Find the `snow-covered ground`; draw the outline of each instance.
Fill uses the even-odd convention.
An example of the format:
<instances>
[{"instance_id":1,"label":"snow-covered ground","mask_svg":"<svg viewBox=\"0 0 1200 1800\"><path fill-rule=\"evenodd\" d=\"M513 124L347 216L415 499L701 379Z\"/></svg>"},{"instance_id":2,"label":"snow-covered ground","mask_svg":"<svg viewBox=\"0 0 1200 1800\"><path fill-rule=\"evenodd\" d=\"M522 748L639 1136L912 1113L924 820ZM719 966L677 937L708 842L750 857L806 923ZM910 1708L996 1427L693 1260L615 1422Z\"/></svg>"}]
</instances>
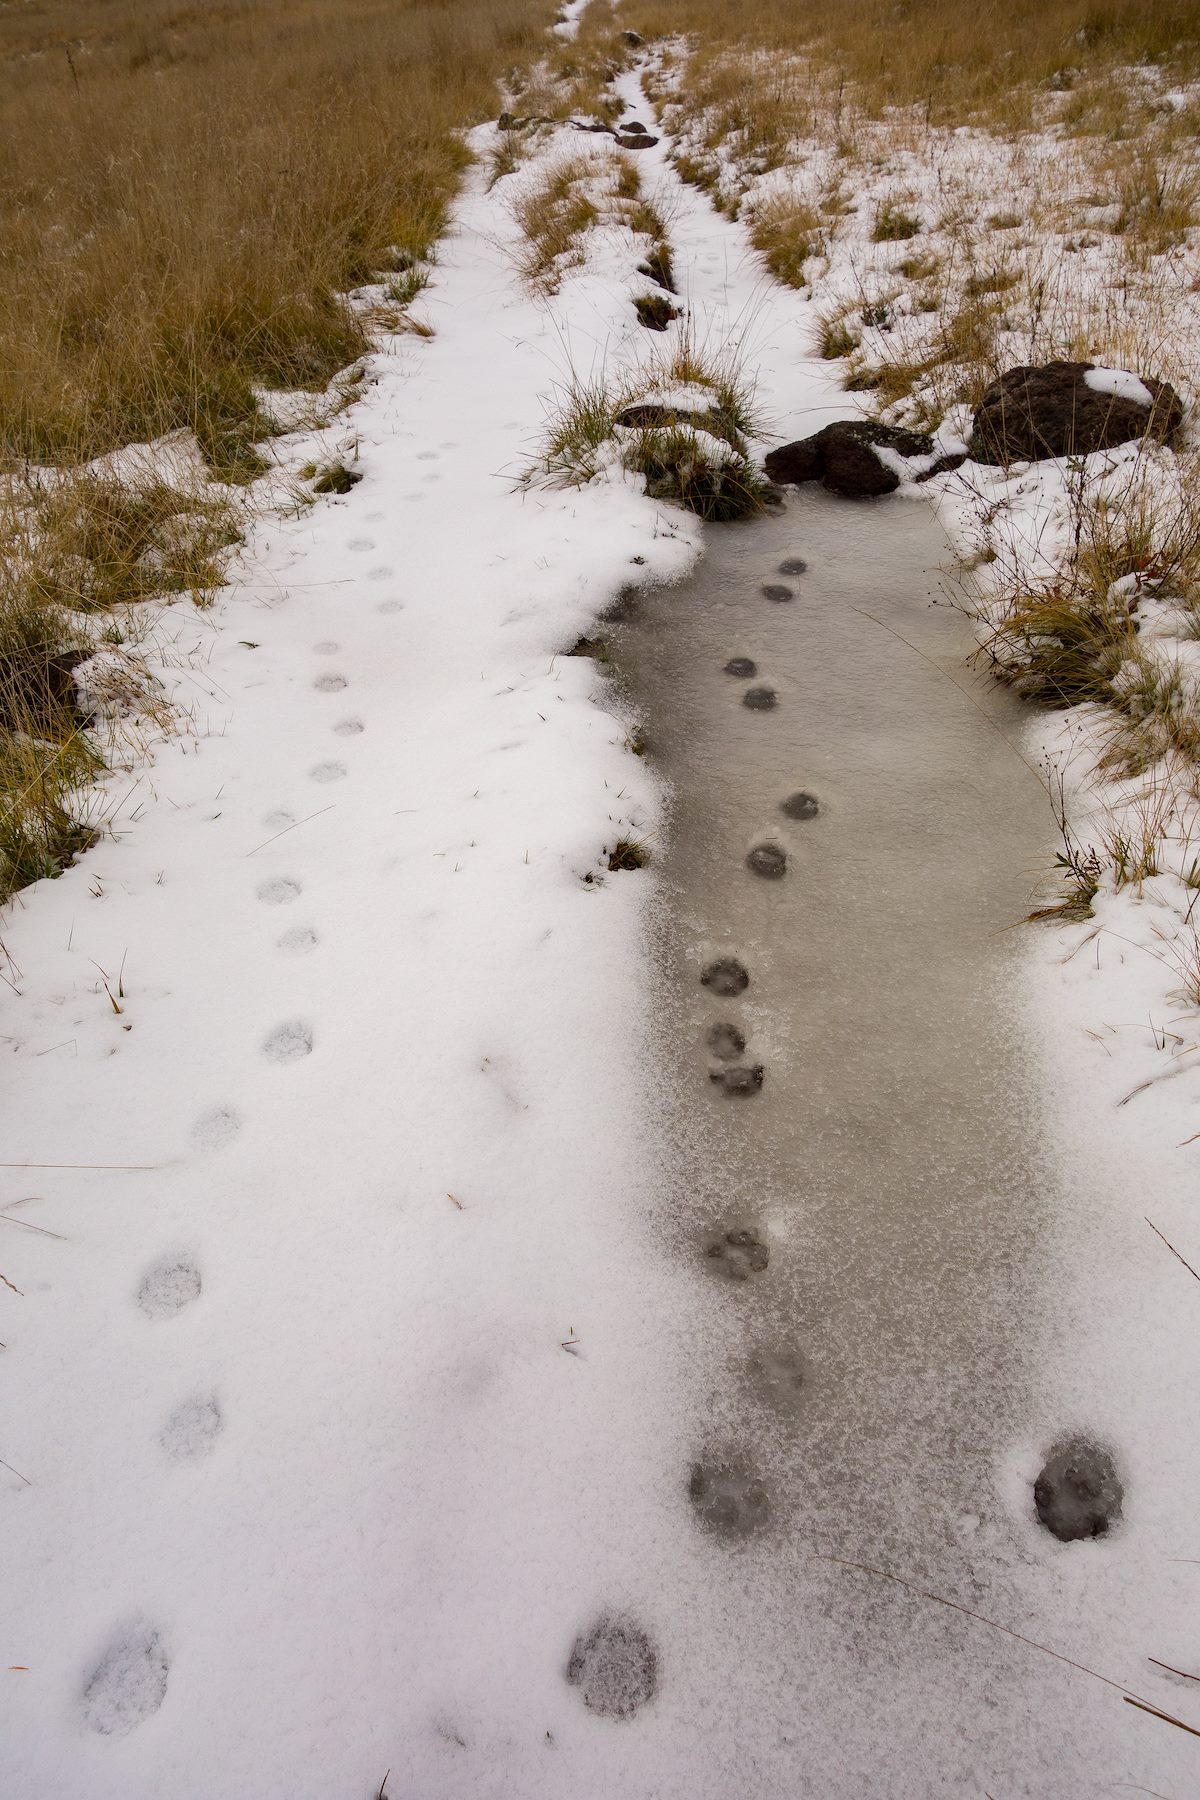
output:
<instances>
[{"instance_id":1,"label":"snow-covered ground","mask_svg":"<svg viewBox=\"0 0 1200 1800\"><path fill-rule=\"evenodd\" d=\"M612 157L611 140L561 131L494 189L473 170L420 310L434 336L397 335L370 362L362 398L318 444L299 433L283 447L296 464L336 450L363 478L348 494L259 529L213 613L168 607L146 653L190 729L163 742L116 808L114 833L58 881L27 892L3 923L11 986L3 991L3 1356L9 1396L0 1444L8 1558L4 1791L16 1800L286 1800L387 1795L727 1795L740 1767L739 1722L720 1721L713 1659L754 1657L748 1637L722 1638L722 1607L737 1616L736 1562L714 1600L711 1549L688 1526L683 1480L710 1379L703 1286L656 1227L675 1201L651 1052L650 873L607 873L614 842L653 834L664 802L611 687L572 646L628 581L681 576L700 549L701 528L612 466L581 492L519 486L553 393L575 372L624 371L656 354L629 301L644 288L629 232L601 230L550 300L521 285L511 191L563 156ZM1093 1375L1061 1375L1090 1404L1111 1375L1114 1411L1097 1425L1133 1441L1132 1533L1144 1480L1163 1477L1141 1553L1171 1560L1172 1618L1145 1652L1194 1669L1185 1504L1195 1457L1186 1435L1195 1283L1141 1222L1145 1211L1189 1257L1188 1075L1114 1111L1128 1075L1170 1066L1158 1015L1145 1024L1140 960L1069 928L1029 940L1030 994L1044 1012L1047 1155L1082 1213L1096 1205L1125 1254L1096 1300ZM694 341L720 350L735 339L778 434L796 438L853 409L814 353L815 306L766 279L742 231L677 182L662 145L637 159L661 192ZM656 1645L660 1698L635 1723L596 1715L565 1678L573 1649L604 1618L631 1619ZM1081 1609L1098 1547L1084 1546L1066 1581ZM777 1793L780 1739L750 1792ZM647 116L635 76L621 97Z\"/></svg>"}]
</instances>

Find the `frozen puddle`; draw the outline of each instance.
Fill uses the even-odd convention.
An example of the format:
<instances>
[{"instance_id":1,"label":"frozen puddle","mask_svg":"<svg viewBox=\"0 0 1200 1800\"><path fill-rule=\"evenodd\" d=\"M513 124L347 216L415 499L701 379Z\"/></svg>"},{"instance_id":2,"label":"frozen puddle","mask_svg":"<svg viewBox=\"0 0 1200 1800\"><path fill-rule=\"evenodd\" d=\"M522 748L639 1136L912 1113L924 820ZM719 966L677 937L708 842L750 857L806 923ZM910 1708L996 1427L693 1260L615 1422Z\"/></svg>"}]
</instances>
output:
<instances>
[{"instance_id":1,"label":"frozen puddle","mask_svg":"<svg viewBox=\"0 0 1200 1800\"><path fill-rule=\"evenodd\" d=\"M783 516L710 531L707 558L686 584L647 589L616 647L674 801L659 853L663 1047L677 1172L679 1252L709 1278L712 1333L726 1354L687 1489L722 1595L710 1624L724 1713L741 1721L744 1791L758 1795L1070 1794L1096 1792L1097 1746L1133 1748L1119 1695L873 1571L884 1571L1072 1654L1080 1623L1062 1599L1029 1488L1011 1474L1016 1451L1041 1429L1045 1326L1044 1237L1057 1196L1040 1154L1035 1055L1017 1012L1023 920L1037 875L1052 860L1053 823L1043 786L1021 752L1017 705L965 667L971 637L957 612L933 601L945 543L926 508L901 499L852 507L809 489L791 499ZM729 1792L739 1773L723 1747L720 1774L697 1792ZM742 704L760 686L774 690L774 708ZM1072 1546L1092 1567L1111 1545Z\"/></svg>"}]
</instances>

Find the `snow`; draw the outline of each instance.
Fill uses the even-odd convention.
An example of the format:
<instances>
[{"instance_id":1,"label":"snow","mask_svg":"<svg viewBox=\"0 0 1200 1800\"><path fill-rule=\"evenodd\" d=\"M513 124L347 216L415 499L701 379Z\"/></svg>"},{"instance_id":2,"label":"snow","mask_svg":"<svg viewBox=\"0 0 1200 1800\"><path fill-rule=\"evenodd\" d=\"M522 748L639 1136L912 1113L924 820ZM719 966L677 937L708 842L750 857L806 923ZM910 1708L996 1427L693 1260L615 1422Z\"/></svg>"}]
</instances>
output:
<instances>
[{"instance_id":1,"label":"snow","mask_svg":"<svg viewBox=\"0 0 1200 1800\"><path fill-rule=\"evenodd\" d=\"M1149 409L1153 408L1153 396L1144 383L1129 371L1096 366L1086 371L1083 378L1086 386L1094 391L1113 395Z\"/></svg>"},{"instance_id":2,"label":"snow","mask_svg":"<svg viewBox=\"0 0 1200 1800\"><path fill-rule=\"evenodd\" d=\"M8 1563L6 1785L16 1800L245 1800L379 1792L460 1796L653 1794L726 1792L748 1753L722 1712L714 1655L740 1665L771 1701L734 1580L714 1598L711 1548L679 1528L679 1484L716 1383L703 1293L659 1229L673 1178L652 1062L651 872L608 875L606 851L620 836L653 837L668 801L628 743L635 721L591 661L565 654L630 581L678 579L699 553L701 530L609 466L583 492L522 486L552 392L575 371L653 372L662 348L634 320L636 245L601 229L551 301L522 289L509 193L471 174L421 307L436 336L396 335L371 359L353 409L282 443L286 469L339 455L364 477L346 497L294 508L256 530L213 611L164 604L138 654L174 720L129 729L111 788L112 834L58 881L27 891L4 918L4 1130L3 1336L10 1397L0 1449ZM1197 1655L1188 1577L1161 1560L1190 1557L1194 1461L1185 1401L1196 1379L1193 1286L1141 1215L1200 1267L1191 1201L1200 1034L1156 933L1178 934L1183 880L1178 870L1027 941L1028 993L1043 1047L1048 1249L1072 1321L1092 1324L1057 1365L1006 1471L1015 1505L1026 1503L1041 1432L1098 1404L1129 1464L1139 1556L1128 1565L1032 1545L1029 1565L1059 1586L1064 1618L1113 1627L1114 1663L1151 1651L1188 1668ZM746 358L779 436L798 437L859 409L813 352L815 308L765 278L743 231L673 178L666 139L637 159L670 193L671 239L696 343ZM937 483L943 519L960 545L977 532L981 501L1006 513L1014 554L1052 570L1068 527L1069 469L1040 464L1035 475L978 470ZM1086 719L1027 725L1026 753L1066 756ZM537 158L611 157L609 140L559 132ZM1091 1232L1104 1248L1080 1294L1076 1252ZM644 115L637 76L618 89Z\"/></svg>"}]
</instances>

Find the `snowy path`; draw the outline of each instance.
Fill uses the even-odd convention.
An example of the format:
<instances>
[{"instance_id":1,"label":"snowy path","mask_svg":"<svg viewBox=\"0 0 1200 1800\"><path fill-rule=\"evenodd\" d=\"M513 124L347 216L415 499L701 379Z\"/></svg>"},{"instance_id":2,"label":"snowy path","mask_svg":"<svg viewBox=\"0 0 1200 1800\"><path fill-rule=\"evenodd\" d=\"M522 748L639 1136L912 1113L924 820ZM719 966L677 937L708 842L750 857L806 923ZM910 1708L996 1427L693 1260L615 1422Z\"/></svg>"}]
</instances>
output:
<instances>
[{"instance_id":1,"label":"snowy path","mask_svg":"<svg viewBox=\"0 0 1200 1800\"><path fill-rule=\"evenodd\" d=\"M584 881L625 828L654 833L663 815L653 772L628 753L628 720L588 660L561 656L631 577L679 576L696 552L699 528L617 482L566 495L515 492L509 478L537 433L545 391L575 366L644 357L628 270L599 254L548 303L532 302L516 278L505 182L489 195L475 172L427 299L433 340L394 339L352 415L364 480L343 500L262 533L214 620L180 612L164 670L197 728L158 755L118 834L4 922L20 992L3 994L3 1155L4 1169L3 1289L6 1620L5 1791L18 1800L327 1800L333 1795L435 1796L790 1796L807 1720L777 1661L804 1622L781 1587L767 1624L741 1562L694 1528L685 1481L733 1340L713 1316L709 1274L678 1246L689 1203L670 1161L671 1072L656 1065L650 875ZM809 345L804 303L764 280L741 231L676 182L661 146L640 156L667 191L677 266L701 343L740 337L774 423L796 435L847 409ZM632 1618L654 1639L660 1693L633 1721L594 1716L563 1678L577 1636L611 1614ZM1150 1721L1160 1774L1185 1739ZM1179 1634L1145 1648L1189 1666ZM950 1664L973 1640L939 1640Z\"/></svg>"}]
</instances>

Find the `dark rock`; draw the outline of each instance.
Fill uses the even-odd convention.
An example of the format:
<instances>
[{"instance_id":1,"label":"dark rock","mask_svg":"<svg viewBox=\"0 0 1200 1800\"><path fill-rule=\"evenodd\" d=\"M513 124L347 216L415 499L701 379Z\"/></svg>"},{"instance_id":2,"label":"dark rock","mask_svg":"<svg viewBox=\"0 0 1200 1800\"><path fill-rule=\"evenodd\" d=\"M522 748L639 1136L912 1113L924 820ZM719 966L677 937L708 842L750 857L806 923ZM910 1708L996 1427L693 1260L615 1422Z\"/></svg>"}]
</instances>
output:
<instances>
[{"instance_id":1,"label":"dark rock","mask_svg":"<svg viewBox=\"0 0 1200 1800\"><path fill-rule=\"evenodd\" d=\"M820 809L818 800L809 792L801 790L791 795L781 803L781 809L787 817L797 820L808 820L817 816Z\"/></svg>"},{"instance_id":2,"label":"dark rock","mask_svg":"<svg viewBox=\"0 0 1200 1800\"><path fill-rule=\"evenodd\" d=\"M1038 1517L1043 1526L1062 1543L1104 1535L1122 1516L1123 1488L1110 1452L1082 1437L1062 1440L1052 1448L1034 1484L1034 1500Z\"/></svg>"},{"instance_id":3,"label":"dark rock","mask_svg":"<svg viewBox=\"0 0 1200 1800\"><path fill-rule=\"evenodd\" d=\"M777 602L789 601L794 598L794 590L781 584L765 584L760 589L761 594L770 600Z\"/></svg>"},{"instance_id":4,"label":"dark rock","mask_svg":"<svg viewBox=\"0 0 1200 1800\"><path fill-rule=\"evenodd\" d=\"M757 671L757 666L752 659L745 657L733 657L724 666L724 672L733 677L745 679L753 678Z\"/></svg>"},{"instance_id":5,"label":"dark rock","mask_svg":"<svg viewBox=\"0 0 1200 1800\"><path fill-rule=\"evenodd\" d=\"M706 1255L729 1280L746 1281L752 1273L762 1272L769 1265L769 1248L751 1230L739 1229L725 1234L708 1245Z\"/></svg>"},{"instance_id":6,"label":"dark rock","mask_svg":"<svg viewBox=\"0 0 1200 1800\"><path fill-rule=\"evenodd\" d=\"M986 389L975 415L970 447L972 456L982 463L997 464L1089 453L1148 436L1169 443L1182 423L1183 407L1179 395L1170 385L1147 377L1139 377L1151 400L1149 407L1132 398L1090 388L1084 376L1096 366L1088 362L1055 361L1041 366L1012 368Z\"/></svg>"},{"instance_id":7,"label":"dark rock","mask_svg":"<svg viewBox=\"0 0 1200 1800\"><path fill-rule=\"evenodd\" d=\"M719 429L719 424L710 411L689 411L654 402L642 402L625 407L616 417L614 422L619 426L631 429L658 430L681 426L707 430Z\"/></svg>"},{"instance_id":8,"label":"dark rock","mask_svg":"<svg viewBox=\"0 0 1200 1800\"><path fill-rule=\"evenodd\" d=\"M768 453L764 463L769 479L794 484L820 479L828 490L846 497L871 497L892 492L899 486L899 475L875 454L876 447L887 447L906 457L929 456L934 450L933 440L926 435L868 420L850 420L833 422L814 435Z\"/></svg>"},{"instance_id":9,"label":"dark rock","mask_svg":"<svg viewBox=\"0 0 1200 1800\"><path fill-rule=\"evenodd\" d=\"M666 331L672 321L680 316L679 309L674 306L664 293L636 297L634 303L639 322L645 328L657 331Z\"/></svg>"},{"instance_id":10,"label":"dark rock","mask_svg":"<svg viewBox=\"0 0 1200 1800\"><path fill-rule=\"evenodd\" d=\"M749 984L749 975L743 964L735 958L727 957L718 959L706 966L700 977L701 983L721 997L732 997L745 991Z\"/></svg>"},{"instance_id":11,"label":"dark rock","mask_svg":"<svg viewBox=\"0 0 1200 1800\"><path fill-rule=\"evenodd\" d=\"M786 853L780 846L768 843L753 847L746 857L746 866L758 876L767 879L779 879L785 874L787 861Z\"/></svg>"},{"instance_id":12,"label":"dark rock","mask_svg":"<svg viewBox=\"0 0 1200 1800\"><path fill-rule=\"evenodd\" d=\"M761 1063L754 1065L738 1065L710 1072L710 1080L722 1087L723 1091L729 1094L743 1096L755 1093L763 1086L764 1067Z\"/></svg>"},{"instance_id":13,"label":"dark rock","mask_svg":"<svg viewBox=\"0 0 1200 1800\"><path fill-rule=\"evenodd\" d=\"M777 696L775 690L767 686L762 686L747 690L743 697L743 704L751 710L760 711L766 711L774 709L777 703Z\"/></svg>"},{"instance_id":14,"label":"dark rock","mask_svg":"<svg viewBox=\"0 0 1200 1800\"><path fill-rule=\"evenodd\" d=\"M633 135L647 135L647 129L639 120L633 120L625 123L621 128L625 133Z\"/></svg>"},{"instance_id":15,"label":"dark rock","mask_svg":"<svg viewBox=\"0 0 1200 1800\"><path fill-rule=\"evenodd\" d=\"M580 1688L585 1705L592 1711L608 1717L623 1718L631 1716L655 1696L657 1685L657 1653L645 1631L633 1621L620 1616L603 1615L587 1634L576 1639L566 1670L567 1683Z\"/></svg>"},{"instance_id":16,"label":"dark rock","mask_svg":"<svg viewBox=\"0 0 1200 1800\"><path fill-rule=\"evenodd\" d=\"M718 1023L710 1027L706 1035L706 1043L712 1055L721 1059L731 1059L739 1055L744 1051L746 1043L744 1035L737 1026L731 1023Z\"/></svg>"},{"instance_id":17,"label":"dark rock","mask_svg":"<svg viewBox=\"0 0 1200 1800\"><path fill-rule=\"evenodd\" d=\"M648 148L657 144L659 140L655 137L639 132L626 135L619 132L614 135L619 146L625 149L634 151Z\"/></svg>"},{"instance_id":18,"label":"dark rock","mask_svg":"<svg viewBox=\"0 0 1200 1800\"><path fill-rule=\"evenodd\" d=\"M688 1496L701 1523L721 1536L731 1538L745 1537L763 1526L770 1516L770 1501L765 1485L742 1465L722 1460L707 1460L693 1464L688 1483Z\"/></svg>"}]
</instances>

